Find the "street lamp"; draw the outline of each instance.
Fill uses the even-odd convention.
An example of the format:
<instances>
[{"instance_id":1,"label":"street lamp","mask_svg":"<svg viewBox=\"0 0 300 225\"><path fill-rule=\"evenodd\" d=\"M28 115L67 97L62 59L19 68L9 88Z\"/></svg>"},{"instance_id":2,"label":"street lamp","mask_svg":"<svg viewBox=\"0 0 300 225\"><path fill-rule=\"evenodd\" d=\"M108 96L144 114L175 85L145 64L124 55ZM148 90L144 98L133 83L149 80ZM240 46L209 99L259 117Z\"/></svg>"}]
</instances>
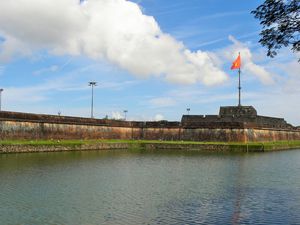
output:
<instances>
[{"instance_id":1,"label":"street lamp","mask_svg":"<svg viewBox=\"0 0 300 225\"><path fill-rule=\"evenodd\" d=\"M189 108L186 109L187 111L188 116L191 109Z\"/></svg>"},{"instance_id":2,"label":"street lamp","mask_svg":"<svg viewBox=\"0 0 300 225\"><path fill-rule=\"evenodd\" d=\"M129 110L125 110L123 111L124 113L124 117L126 122L126 115L128 111Z\"/></svg>"},{"instance_id":3,"label":"street lamp","mask_svg":"<svg viewBox=\"0 0 300 225\"><path fill-rule=\"evenodd\" d=\"M93 82L95 81L87 83L90 84L88 85L92 87L92 92L91 107L91 118L93 118L93 106L94 108L93 104L94 105L93 101L94 95L93 97L94 93L94 90L93 92L94 86L97 86L97 82Z\"/></svg>"},{"instance_id":4,"label":"street lamp","mask_svg":"<svg viewBox=\"0 0 300 225\"><path fill-rule=\"evenodd\" d=\"M2 93L4 89L1 88L0 91L0 111L2 111Z\"/></svg>"}]
</instances>

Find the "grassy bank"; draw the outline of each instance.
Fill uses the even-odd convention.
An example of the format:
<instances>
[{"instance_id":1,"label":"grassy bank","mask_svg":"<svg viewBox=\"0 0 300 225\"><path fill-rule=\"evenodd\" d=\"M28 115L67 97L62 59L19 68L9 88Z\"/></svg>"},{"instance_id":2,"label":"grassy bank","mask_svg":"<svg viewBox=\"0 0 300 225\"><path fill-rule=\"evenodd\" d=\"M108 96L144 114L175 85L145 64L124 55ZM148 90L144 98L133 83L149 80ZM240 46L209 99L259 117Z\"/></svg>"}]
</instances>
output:
<instances>
[{"instance_id":1,"label":"grassy bank","mask_svg":"<svg viewBox=\"0 0 300 225\"><path fill-rule=\"evenodd\" d=\"M76 145L97 144L104 143L109 144L114 143L139 144L158 144L179 145L214 145L247 146L261 146L265 144L266 143L261 143L255 142L251 143L231 142L207 142L185 141L170 141L150 140L1 140L0 145L29 145L38 146L51 145L55 146L59 145L68 146ZM275 144L278 142L271 142ZM300 145L300 140L299 142L299 147Z\"/></svg>"},{"instance_id":2,"label":"grassy bank","mask_svg":"<svg viewBox=\"0 0 300 225\"><path fill-rule=\"evenodd\" d=\"M99 146L99 150L103 145L107 146L111 145L112 146L125 145L132 149L138 148L153 149L168 149L197 150L223 151L244 152L255 152L279 150L300 148L300 141L288 141L266 142L253 142L249 143L227 142L204 142L182 141L169 141L147 140L2 140L0 143L0 148L3 147L15 146L18 147L26 146L27 148L31 146L35 149L39 147L48 147L59 148L60 146L63 148L70 148L79 149L84 147L87 148L90 146Z\"/></svg>"},{"instance_id":3,"label":"grassy bank","mask_svg":"<svg viewBox=\"0 0 300 225\"><path fill-rule=\"evenodd\" d=\"M280 150L291 149L300 149L300 140L296 140L298 141L286 141L270 142L265 142L263 143L265 152L266 151Z\"/></svg>"}]
</instances>

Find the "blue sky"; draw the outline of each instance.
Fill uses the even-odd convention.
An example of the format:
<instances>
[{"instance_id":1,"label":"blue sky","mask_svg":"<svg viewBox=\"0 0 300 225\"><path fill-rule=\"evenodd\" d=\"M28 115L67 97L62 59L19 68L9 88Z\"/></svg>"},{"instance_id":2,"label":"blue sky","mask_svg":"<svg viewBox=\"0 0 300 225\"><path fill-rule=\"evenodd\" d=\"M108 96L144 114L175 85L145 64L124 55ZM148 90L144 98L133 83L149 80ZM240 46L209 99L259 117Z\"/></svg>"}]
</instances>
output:
<instances>
[{"instance_id":1,"label":"blue sky","mask_svg":"<svg viewBox=\"0 0 300 225\"><path fill-rule=\"evenodd\" d=\"M123 116L123 110L128 110L128 118L134 120L180 120L187 108L191 108L191 114L217 114L220 105L237 105L237 71L230 71L231 64L240 50L243 62L242 75L242 105L254 105L259 114L282 117L295 125L300 125L300 108L298 101L300 94L298 77L300 69L296 54L291 53L289 49L282 49L277 57L273 59L266 57L266 50L258 44L260 27L259 22L250 14L262 1L212 0L208 1L198 0L137 0L130 3L124 0L116 0L114 5L107 4L108 0L91 0L81 5L76 0L64 0L56 1L44 0L42 5L38 0L31 0L25 5L19 0L14 3L0 2L0 59L0 85L4 90L2 97L2 110L57 114L59 110L63 115L71 115L88 117L90 113L91 88L87 85L89 81L97 81L98 85L95 90L95 117L101 118L107 115L111 118L119 118Z\"/></svg>"}]
</instances>

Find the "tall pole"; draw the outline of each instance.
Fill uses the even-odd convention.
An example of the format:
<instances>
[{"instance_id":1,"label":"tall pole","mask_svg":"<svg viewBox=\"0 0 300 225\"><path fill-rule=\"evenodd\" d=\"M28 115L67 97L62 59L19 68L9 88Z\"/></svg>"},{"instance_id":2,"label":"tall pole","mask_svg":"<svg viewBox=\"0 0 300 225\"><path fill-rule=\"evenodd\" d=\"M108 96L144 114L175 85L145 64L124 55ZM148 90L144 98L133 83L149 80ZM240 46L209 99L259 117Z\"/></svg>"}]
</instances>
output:
<instances>
[{"instance_id":1,"label":"tall pole","mask_svg":"<svg viewBox=\"0 0 300 225\"><path fill-rule=\"evenodd\" d=\"M94 86L92 84L92 95L91 108L91 118L95 117L93 115L93 106L94 108L93 104L93 100L94 94L93 90Z\"/></svg>"},{"instance_id":2,"label":"tall pole","mask_svg":"<svg viewBox=\"0 0 300 225\"><path fill-rule=\"evenodd\" d=\"M185 109L187 110L187 113L189 116L190 108Z\"/></svg>"},{"instance_id":3,"label":"tall pole","mask_svg":"<svg viewBox=\"0 0 300 225\"><path fill-rule=\"evenodd\" d=\"M2 95L3 89L1 87L0 92L0 111L2 111Z\"/></svg>"},{"instance_id":4,"label":"tall pole","mask_svg":"<svg viewBox=\"0 0 300 225\"><path fill-rule=\"evenodd\" d=\"M123 111L124 113L124 118L126 122L126 115L128 111L129 110L125 110Z\"/></svg>"},{"instance_id":5,"label":"tall pole","mask_svg":"<svg viewBox=\"0 0 300 225\"><path fill-rule=\"evenodd\" d=\"M239 84L238 88L239 92L239 100L238 105L240 108L241 104L241 76L240 78L241 72L241 68L240 70L241 64L238 71L239 75ZM240 56L240 51L239 53L239 58Z\"/></svg>"},{"instance_id":6,"label":"tall pole","mask_svg":"<svg viewBox=\"0 0 300 225\"><path fill-rule=\"evenodd\" d=\"M239 101L238 105L240 108L241 104L241 80L240 76L241 72L240 67L238 73L239 71L239 88L238 86L239 92Z\"/></svg>"},{"instance_id":7,"label":"tall pole","mask_svg":"<svg viewBox=\"0 0 300 225\"><path fill-rule=\"evenodd\" d=\"M94 118L93 114L94 100L94 95L93 97L94 93L94 90L93 92L94 86L97 86L97 82L89 82L89 86L93 87L92 88L92 92L91 107L91 118Z\"/></svg>"}]
</instances>

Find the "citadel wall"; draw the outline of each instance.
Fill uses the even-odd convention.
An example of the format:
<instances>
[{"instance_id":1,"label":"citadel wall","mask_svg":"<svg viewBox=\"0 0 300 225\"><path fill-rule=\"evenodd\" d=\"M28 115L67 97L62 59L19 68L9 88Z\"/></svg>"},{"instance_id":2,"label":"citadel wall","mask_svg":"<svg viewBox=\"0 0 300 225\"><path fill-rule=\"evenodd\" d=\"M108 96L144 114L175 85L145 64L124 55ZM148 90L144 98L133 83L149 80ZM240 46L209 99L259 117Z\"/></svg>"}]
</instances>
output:
<instances>
[{"instance_id":1,"label":"citadel wall","mask_svg":"<svg viewBox=\"0 0 300 225\"><path fill-rule=\"evenodd\" d=\"M24 113L6 112L1 111L0 114L0 140L25 139L29 140L44 139L126 139L163 140L203 141L234 142L270 141L287 140L300 140L300 130L282 126L273 127L264 128L253 123L249 122L218 121L215 118L219 116L213 116L209 117L211 120L202 121L196 120L192 123L187 123L183 118L182 123L178 122L158 121L160 122L143 122L108 120L58 116L44 115Z\"/></svg>"}]
</instances>

